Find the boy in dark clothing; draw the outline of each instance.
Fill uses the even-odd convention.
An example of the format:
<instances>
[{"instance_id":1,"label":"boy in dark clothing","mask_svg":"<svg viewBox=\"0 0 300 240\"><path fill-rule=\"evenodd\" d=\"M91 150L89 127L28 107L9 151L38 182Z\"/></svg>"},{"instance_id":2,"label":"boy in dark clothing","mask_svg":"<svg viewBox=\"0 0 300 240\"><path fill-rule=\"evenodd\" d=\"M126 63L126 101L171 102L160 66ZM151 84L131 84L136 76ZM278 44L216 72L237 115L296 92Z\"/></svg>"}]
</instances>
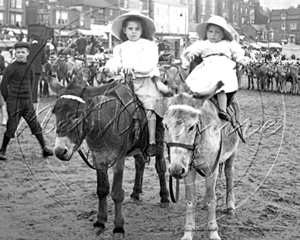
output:
<instances>
[{"instance_id":1,"label":"boy in dark clothing","mask_svg":"<svg viewBox=\"0 0 300 240\"><path fill-rule=\"evenodd\" d=\"M14 138L15 132L22 116L25 119L31 130L41 145L43 157L53 156L53 152L46 147L42 133L42 129L37 119L37 117L32 100L32 85L35 75L34 68L27 60L30 50L30 45L26 42L17 42L14 47L16 60L7 67L4 72L3 79L1 83L1 92L5 101L7 103L8 119L1 149L0 150L0 160L6 160L6 155L5 155L7 146L11 138Z\"/></svg>"}]
</instances>

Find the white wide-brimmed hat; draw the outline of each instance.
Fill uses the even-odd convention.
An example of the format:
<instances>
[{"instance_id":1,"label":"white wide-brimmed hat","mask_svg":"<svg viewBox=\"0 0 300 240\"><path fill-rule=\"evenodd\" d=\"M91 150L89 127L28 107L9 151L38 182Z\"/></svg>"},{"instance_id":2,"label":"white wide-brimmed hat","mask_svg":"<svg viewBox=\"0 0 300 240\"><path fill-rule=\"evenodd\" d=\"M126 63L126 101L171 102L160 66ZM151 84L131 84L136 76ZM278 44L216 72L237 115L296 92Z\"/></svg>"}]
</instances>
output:
<instances>
[{"instance_id":1,"label":"white wide-brimmed hat","mask_svg":"<svg viewBox=\"0 0 300 240\"><path fill-rule=\"evenodd\" d=\"M213 24L223 28L224 32L224 39L231 41L233 40L233 37L229 28L227 22L223 17L217 15L215 16L210 17L208 21L200 24L197 26L196 31L200 39L205 40L207 39L207 27L209 24Z\"/></svg>"},{"instance_id":2,"label":"white wide-brimmed hat","mask_svg":"<svg viewBox=\"0 0 300 240\"><path fill-rule=\"evenodd\" d=\"M123 31L122 27L123 23L127 18L132 17L137 17L142 19L145 23L146 28L148 32L153 37L156 31L156 29L153 20L149 18L141 13L137 11L131 11L127 13L126 13L115 18L113 22L112 21L111 31L114 36L120 40L120 35L121 31Z\"/></svg>"}]
</instances>

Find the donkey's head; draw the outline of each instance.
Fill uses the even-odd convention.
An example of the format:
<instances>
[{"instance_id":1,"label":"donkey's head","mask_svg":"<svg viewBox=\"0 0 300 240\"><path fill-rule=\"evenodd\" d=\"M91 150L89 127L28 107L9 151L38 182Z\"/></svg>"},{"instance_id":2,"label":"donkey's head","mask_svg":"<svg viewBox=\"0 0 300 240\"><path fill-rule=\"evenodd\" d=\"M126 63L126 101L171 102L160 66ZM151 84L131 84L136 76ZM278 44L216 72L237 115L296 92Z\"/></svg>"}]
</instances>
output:
<instances>
[{"instance_id":1,"label":"donkey's head","mask_svg":"<svg viewBox=\"0 0 300 240\"><path fill-rule=\"evenodd\" d=\"M220 88L222 84L219 84L203 95L198 94L194 96L187 93L179 93L169 100L169 107L163 121L166 131L165 131L167 139L168 155L170 163L169 166L169 171L172 176L176 178L185 178L193 161L201 153L204 157L209 152L209 148L214 144L218 146L218 131L210 131L217 129L217 121L214 121L214 117L218 117L216 113L212 113L204 108L205 104L207 104L206 100L214 94L216 90Z\"/></svg>"},{"instance_id":2,"label":"donkey's head","mask_svg":"<svg viewBox=\"0 0 300 240\"><path fill-rule=\"evenodd\" d=\"M53 108L53 113L56 118L56 137L54 149L54 153L60 160L69 161L73 154L81 145L85 137L85 124L90 124L86 120L90 114L93 102L91 101L94 96L104 95L108 93L117 86L118 82L113 82L97 87L87 86L85 81L82 80L82 72L75 72L75 75L71 83L66 87L61 85L55 78L49 77L48 78L49 85L53 91L57 94L59 98L56 102ZM103 97L103 102L110 100L106 97ZM99 102L96 104L101 105Z\"/></svg>"}]
</instances>

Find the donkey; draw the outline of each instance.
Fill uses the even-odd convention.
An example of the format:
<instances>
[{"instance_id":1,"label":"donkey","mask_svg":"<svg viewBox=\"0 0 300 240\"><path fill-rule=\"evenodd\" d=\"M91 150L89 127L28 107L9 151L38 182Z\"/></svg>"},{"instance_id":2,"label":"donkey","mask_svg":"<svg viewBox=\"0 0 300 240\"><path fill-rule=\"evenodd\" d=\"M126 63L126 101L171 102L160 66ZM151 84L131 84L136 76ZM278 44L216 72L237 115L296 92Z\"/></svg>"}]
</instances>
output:
<instances>
[{"instance_id":1,"label":"donkey","mask_svg":"<svg viewBox=\"0 0 300 240\"><path fill-rule=\"evenodd\" d=\"M85 139L90 150L97 175L97 194L99 199L97 219L93 226L99 228L98 233L104 232L108 216L107 209L107 197L109 193L109 187L108 170L111 166L113 170L113 178L111 196L115 205L115 217L114 221L115 227L113 231L115 239L122 239L125 233L124 228L124 220L122 214L122 203L124 199L124 192L122 187L125 157L133 155L135 159L136 170L135 183L131 197L137 200L142 190L142 183L148 140L146 117L144 110L140 108L141 118L141 128L138 141L133 130L134 126L132 118L136 110L140 107L134 98L132 90L128 85L115 81L95 87L93 86L87 86L87 81L88 71L79 70L73 78L71 83L66 87L61 85L55 78L49 77L48 81L51 88L59 96L53 108L53 113L56 118L56 136L54 149L54 153L60 160L69 161L73 155ZM163 157L164 148L163 150L164 131L162 123L162 119L157 119L157 143L156 168L159 178L161 188L160 191L161 203L163 207L169 205L169 193L167 188L165 175L166 171L166 164Z\"/></svg>"},{"instance_id":2,"label":"donkey","mask_svg":"<svg viewBox=\"0 0 300 240\"><path fill-rule=\"evenodd\" d=\"M227 208L230 213L233 213L235 209L235 201L233 187L233 166L237 153L239 139L238 135L232 125L219 119L217 108L211 101L208 101L224 83L220 82L204 94L194 96L188 93L178 93L169 99L169 107L163 121L166 131L166 138L170 163L168 169L171 175L178 179L184 179L186 191L186 212L185 231L182 240L192 240L195 232L197 232L195 223L196 191L195 186L196 172L200 172L205 176L206 184L206 189L204 201L207 212L207 220L209 235L209 239L220 239L218 232L218 226L216 220L216 195L215 190L219 164L225 163L225 171L227 194L226 198ZM235 102L237 118L239 118L239 106Z\"/></svg>"}]
</instances>

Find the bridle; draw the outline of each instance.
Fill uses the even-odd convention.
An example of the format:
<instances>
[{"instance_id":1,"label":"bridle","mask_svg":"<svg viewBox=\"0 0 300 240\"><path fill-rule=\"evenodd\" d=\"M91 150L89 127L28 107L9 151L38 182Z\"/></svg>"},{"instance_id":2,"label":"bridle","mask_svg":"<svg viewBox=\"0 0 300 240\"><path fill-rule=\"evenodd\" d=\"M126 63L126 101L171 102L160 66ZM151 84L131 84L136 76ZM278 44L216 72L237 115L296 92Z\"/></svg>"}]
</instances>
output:
<instances>
[{"instance_id":1,"label":"bridle","mask_svg":"<svg viewBox=\"0 0 300 240\"><path fill-rule=\"evenodd\" d=\"M198 158L199 156L199 146L198 142L200 142L199 138L201 137L202 133L208 129L209 128L202 128L200 115L198 115L198 118L196 124L197 128L195 133L194 140L193 144L185 144L177 142L170 142L166 143L168 156L167 157L169 161L170 162L171 162L170 157L170 148L173 147L177 147L186 149L191 151L189 167L195 169L197 173L201 175L202 177L206 177L206 176L202 170L197 166L195 164L194 160ZM220 130L220 140L218 153L215 161L213 166L210 170L210 175L214 172L218 165L219 164L222 150L222 130ZM173 109L183 109L181 105L174 105L169 108ZM187 107L183 108L187 110L192 110L192 111L197 113L198 112L195 108L193 111L191 106L191 108L185 108Z\"/></svg>"}]
</instances>

